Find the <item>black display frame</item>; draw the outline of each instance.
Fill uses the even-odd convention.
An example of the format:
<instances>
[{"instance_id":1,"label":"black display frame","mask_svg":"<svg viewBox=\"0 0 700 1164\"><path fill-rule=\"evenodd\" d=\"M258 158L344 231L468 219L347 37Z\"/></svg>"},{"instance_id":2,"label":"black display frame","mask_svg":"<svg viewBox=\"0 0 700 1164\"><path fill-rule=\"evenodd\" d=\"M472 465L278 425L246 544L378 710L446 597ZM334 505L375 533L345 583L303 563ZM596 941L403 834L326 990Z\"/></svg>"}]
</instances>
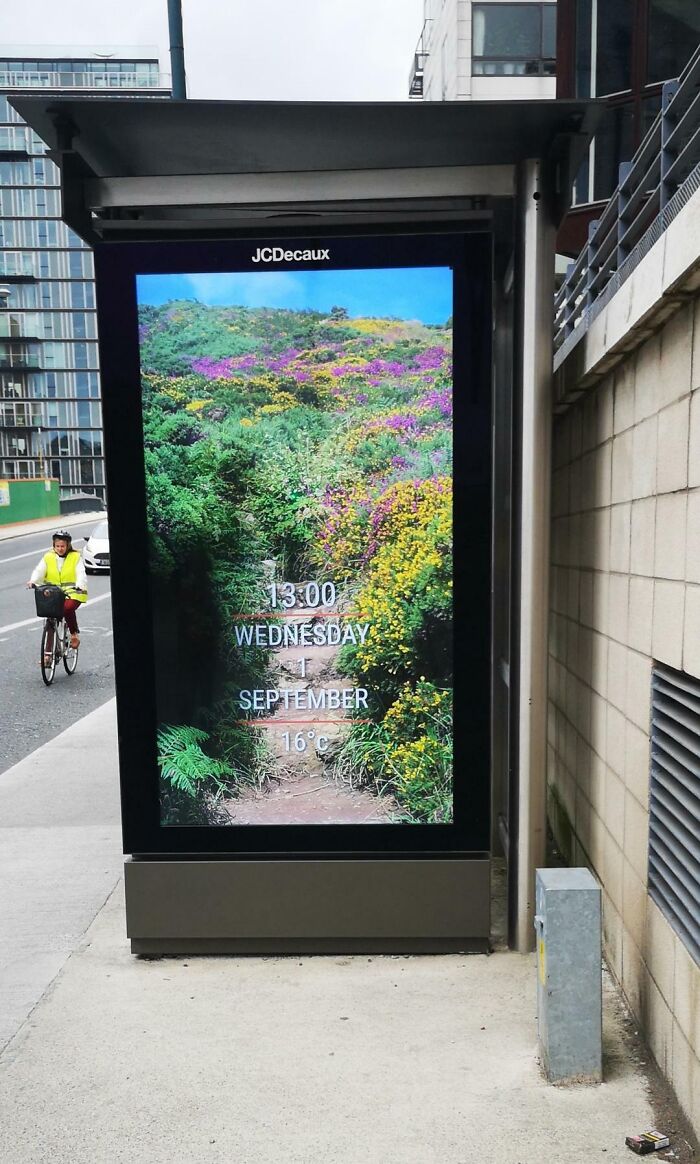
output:
<instances>
[{"instance_id":1,"label":"black display frame","mask_svg":"<svg viewBox=\"0 0 700 1164\"><path fill-rule=\"evenodd\" d=\"M236 858L306 856L327 857L484 856L490 851L490 720L492 520L492 386L491 364L492 234L481 222L438 232L428 226L342 233L321 230L252 232L236 237L99 243L95 248L95 261L110 540L123 840L124 852L139 857L178 855ZM454 818L451 824L161 826L156 751L155 666L153 652L136 288L137 274L236 272L260 270L251 260L258 247L286 245L294 249L329 248L330 262L304 262L304 270L452 266L454 274L453 333L454 397L454 604L455 710ZM294 270L295 262L274 263L274 270Z\"/></svg>"}]
</instances>

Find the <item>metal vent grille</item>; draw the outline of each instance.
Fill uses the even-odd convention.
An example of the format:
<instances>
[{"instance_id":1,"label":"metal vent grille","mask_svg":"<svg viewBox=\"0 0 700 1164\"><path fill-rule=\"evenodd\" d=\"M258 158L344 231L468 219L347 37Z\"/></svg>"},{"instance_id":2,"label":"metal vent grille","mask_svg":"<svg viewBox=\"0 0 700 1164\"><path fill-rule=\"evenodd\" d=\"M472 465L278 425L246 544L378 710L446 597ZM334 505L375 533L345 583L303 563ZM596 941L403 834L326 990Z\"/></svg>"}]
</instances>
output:
<instances>
[{"instance_id":1,"label":"metal vent grille","mask_svg":"<svg viewBox=\"0 0 700 1164\"><path fill-rule=\"evenodd\" d=\"M658 664L654 667L652 679L651 766L649 856L649 893L680 937L696 961L700 964L700 680Z\"/></svg>"}]
</instances>

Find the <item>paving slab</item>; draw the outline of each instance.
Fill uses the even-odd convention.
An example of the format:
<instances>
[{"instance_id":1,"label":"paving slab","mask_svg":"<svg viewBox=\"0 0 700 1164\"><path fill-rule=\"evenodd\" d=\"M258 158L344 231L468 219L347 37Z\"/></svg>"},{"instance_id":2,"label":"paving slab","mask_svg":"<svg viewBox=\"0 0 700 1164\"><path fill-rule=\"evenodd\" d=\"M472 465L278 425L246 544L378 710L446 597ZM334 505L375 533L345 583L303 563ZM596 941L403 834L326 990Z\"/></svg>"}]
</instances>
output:
<instances>
[{"instance_id":1,"label":"paving slab","mask_svg":"<svg viewBox=\"0 0 700 1164\"><path fill-rule=\"evenodd\" d=\"M0 1159L16 1164L111 1164L138 1159L149 1164L258 1164L360 1164L581 1164L604 1158L610 1164L630 1164L624 1136L653 1122L643 1078L624 1045L623 1016L611 987L605 995L606 1083L588 1088L553 1088L543 1081L536 1056L535 958L501 950L490 956L134 959L125 940L121 885L107 903L45 997L0 1059Z\"/></svg>"},{"instance_id":2,"label":"paving slab","mask_svg":"<svg viewBox=\"0 0 700 1164\"><path fill-rule=\"evenodd\" d=\"M593 1159L630 1164L624 1136L654 1124L641 1055L630 1040L629 1021L607 976L604 997L604 1084L555 1089L542 1078L536 1053L536 959L499 948L491 956L376 957L190 957L139 959L130 954L124 920L114 703L110 701L3 774L0 785L0 1012L6 1045L0 1053L0 1161L4 1164L114 1164L136 1160L149 1164L471 1164L588 1164Z\"/></svg>"}]
</instances>

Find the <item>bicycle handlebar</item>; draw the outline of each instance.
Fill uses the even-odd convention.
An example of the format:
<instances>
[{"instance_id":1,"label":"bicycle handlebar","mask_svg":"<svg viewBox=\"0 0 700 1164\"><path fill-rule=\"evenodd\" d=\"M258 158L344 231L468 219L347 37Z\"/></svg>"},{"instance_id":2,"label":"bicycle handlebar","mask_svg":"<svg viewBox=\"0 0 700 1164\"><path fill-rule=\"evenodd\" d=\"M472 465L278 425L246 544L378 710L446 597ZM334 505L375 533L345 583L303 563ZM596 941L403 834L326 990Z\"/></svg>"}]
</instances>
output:
<instances>
[{"instance_id":1,"label":"bicycle handlebar","mask_svg":"<svg viewBox=\"0 0 700 1164\"><path fill-rule=\"evenodd\" d=\"M82 593L86 594L88 593L86 589L78 587L69 583L68 583L60 587L64 589L68 588L72 590L76 593ZM26 584L28 588L33 589L37 589L37 584L30 582Z\"/></svg>"}]
</instances>

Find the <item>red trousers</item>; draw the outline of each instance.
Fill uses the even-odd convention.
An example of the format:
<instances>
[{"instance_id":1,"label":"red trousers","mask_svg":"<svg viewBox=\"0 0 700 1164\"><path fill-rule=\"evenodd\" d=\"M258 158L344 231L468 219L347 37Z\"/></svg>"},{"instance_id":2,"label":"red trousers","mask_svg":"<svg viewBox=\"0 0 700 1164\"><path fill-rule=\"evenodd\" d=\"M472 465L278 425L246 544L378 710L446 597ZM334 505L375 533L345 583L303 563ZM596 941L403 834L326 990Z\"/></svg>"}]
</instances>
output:
<instances>
[{"instance_id":1,"label":"red trousers","mask_svg":"<svg viewBox=\"0 0 700 1164\"><path fill-rule=\"evenodd\" d=\"M64 618L71 634L78 634L78 629L77 619L75 613L80 604L77 600L66 598L64 601Z\"/></svg>"}]
</instances>

